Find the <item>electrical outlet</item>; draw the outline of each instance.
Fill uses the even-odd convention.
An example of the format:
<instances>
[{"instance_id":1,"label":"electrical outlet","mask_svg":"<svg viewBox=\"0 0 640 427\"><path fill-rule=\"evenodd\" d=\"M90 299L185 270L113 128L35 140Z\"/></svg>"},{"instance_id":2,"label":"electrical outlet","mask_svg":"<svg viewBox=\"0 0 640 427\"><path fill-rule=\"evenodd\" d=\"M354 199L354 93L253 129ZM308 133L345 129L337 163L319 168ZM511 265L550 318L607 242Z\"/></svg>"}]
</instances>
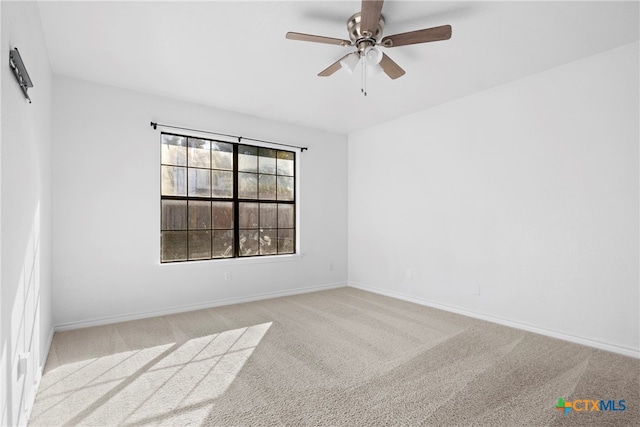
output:
<instances>
[{"instance_id":1,"label":"electrical outlet","mask_svg":"<svg viewBox=\"0 0 640 427\"><path fill-rule=\"evenodd\" d=\"M29 354L28 352L26 353L20 353L18 357L17 374L18 378L19 378L27 373L28 363Z\"/></svg>"},{"instance_id":2,"label":"electrical outlet","mask_svg":"<svg viewBox=\"0 0 640 427\"><path fill-rule=\"evenodd\" d=\"M333 270L333 264L334 263L330 262L328 264L328 270Z\"/></svg>"},{"instance_id":3,"label":"electrical outlet","mask_svg":"<svg viewBox=\"0 0 640 427\"><path fill-rule=\"evenodd\" d=\"M224 280L226 281L230 281L231 279L231 272L225 272L224 275Z\"/></svg>"}]
</instances>

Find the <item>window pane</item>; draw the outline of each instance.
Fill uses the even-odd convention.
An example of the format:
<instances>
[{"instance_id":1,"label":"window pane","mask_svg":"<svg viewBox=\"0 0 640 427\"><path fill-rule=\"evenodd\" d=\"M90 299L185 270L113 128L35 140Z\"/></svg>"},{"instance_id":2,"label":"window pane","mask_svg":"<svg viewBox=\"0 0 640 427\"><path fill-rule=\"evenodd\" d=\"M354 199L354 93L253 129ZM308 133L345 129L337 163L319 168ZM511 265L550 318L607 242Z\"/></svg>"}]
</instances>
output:
<instances>
[{"instance_id":1,"label":"window pane","mask_svg":"<svg viewBox=\"0 0 640 427\"><path fill-rule=\"evenodd\" d=\"M280 159L285 160L289 160L293 161L295 156L294 152L286 151L278 151L277 154L277 158Z\"/></svg>"},{"instance_id":2,"label":"window pane","mask_svg":"<svg viewBox=\"0 0 640 427\"><path fill-rule=\"evenodd\" d=\"M277 228L277 204L273 203L260 203L260 228Z\"/></svg>"},{"instance_id":3,"label":"window pane","mask_svg":"<svg viewBox=\"0 0 640 427\"><path fill-rule=\"evenodd\" d=\"M211 229L211 202L199 201L189 201L188 206L188 224L190 230L201 229Z\"/></svg>"},{"instance_id":4,"label":"window pane","mask_svg":"<svg viewBox=\"0 0 640 427\"><path fill-rule=\"evenodd\" d=\"M257 156L252 156L240 154L238 156L238 171L257 173Z\"/></svg>"},{"instance_id":5,"label":"window pane","mask_svg":"<svg viewBox=\"0 0 640 427\"><path fill-rule=\"evenodd\" d=\"M218 229L232 229L234 220L233 208L233 204L230 202L213 202L213 228Z\"/></svg>"},{"instance_id":6,"label":"window pane","mask_svg":"<svg viewBox=\"0 0 640 427\"><path fill-rule=\"evenodd\" d=\"M246 146L240 145L238 148L238 170L246 172L257 172L257 159L258 151L257 147Z\"/></svg>"},{"instance_id":7,"label":"window pane","mask_svg":"<svg viewBox=\"0 0 640 427\"><path fill-rule=\"evenodd\" d=\"M188 166L192 167L205 168L210 168L210 142L207 140L192 138L188 138Z\"/></svg>"},{"instance_id":8,"label":"window pane","mask_svg":"<svg viewBox=\"0 0 640 427\"><path fill-rule=\"evenodd\" d=\"M259 255L259 233L257 229L255 230L240 230L240 255L243 256Z\"/></svg>"},{"instance_id":9,"label":"window pane","mask_svg":"<svg viewBox=\"0 0 640 427\"><path fill-rule=\"evenodd\" d=\"M278 228L294 228L295 221L294 212L294 206L287 204L278 204Z\"/></svg>"},{"instance_id":10,"label":"window pane","mask_svg":"<svg viewBox=\"0 0 640 427\"><path fill-rule=\"evenodd\" d=\"M277 150L263 147L258 147L258 155L261 157L276 158L277 156Z\"/></svg>"},{"instance_id":11,"label":"window pane","mask_svg":"<svg viewBox=\"0 0 640 427\"><path fill-rule=\"evenodd\" d=\"M186 196L186 168L182 167L162 166L162 172L161 193L162 195L177 196Z\"/></svg>"},{"instance_id":12,"label":"window pane","mask_svg":"<svg viewBox=\"0 0 640 427\"><path fill-rule=\"evenodd\" d=\"M258 175L251 173L238 173L238 198L257 199L257 185Z\"/></svg>"},{"instance_id":13,"label":"window pane","mask_svg":"<svg viewBox=\"0 0 640 427\"><path fill-rule=\"evenodd\" d=\"M241 154L247 155L258 156L258 147L245 145L239 145L238 148L238 153Z\"/></svg>"},{"instance_id":14,"label":"window pane","mask_svg":"<svg viewBox=\"0 0 640 427\"><path fill-rule=\"evenodd\" d=\"M294 236L294 230L288 229L279 229L278 232L278 254L287 253L293 253L295 245Z\"/></svg>"},{"instance_id":15,"label":"window pane","mask_svg":"<svg viewBox=\"0 0 640 427\"><path fill-rule=\"evenodd\" d=\"M259 175L259 198L264 200L265 199L276 200L276 175Z\"/></svg>"},{"instance_id":16,"label":"window pane","mask_svg":"<svg viewBox=\"0 0 640 427\"><path fill-rule=\"evenodd\" d=\"M162 210L161 221L161 230L186 230L187 220L187 201L181 201L163 200L161 203Z\"/></svg>"},{"instance_id":17,"label":"window pane","mask_svg":"<svg viewBox=\"0 0 640 427\"><path fill-rule=\"evenodd\" d=\"M259 172L267 174L276 174L276 150L269 149L263 148L259 148Z\"/></svg>"},{"instance_id":18,"label":"window pane","mask_svg":"<svg viewBox=\"0 0 640 427\"><path fill-rule=\"evenodd\" d=\"M233 197L233 173L225 171L212 171L212 197L226 197L230 198Z\"/></svg>"},{"instance_id":19,"label":"window pane","mask_svg":"<svg viewBox=\"0 0 640 427\"><path fill-rule=\"evenodd\" d=\"M213 230L213 238L212 247L213 245L212 256L215 258L221 258L232 257L234 256L233 245L233 230L223 231Z\"/></svg>"},{"instance_id":20,"label":"window pane","mask_svg":"<svg viewBox=\"0 0 640 427\"><path fill-rule=\"evenodd\" d=\"M260 255L277 254L277 229L261 229L260 234Z\"/></svg>"},{"instance_id":21,"label":"window pane","mask_svg":"<svg viewBox=\"0 0 640 427\"><path fill-rule=\"evenodd\" d=\"M204 259L211 259L211 231L189 231L189 241L188 245L189 249L189 260Z\"/></svg>"},{"instance_id":22,"label":"window pane","mask_svg":"<svg viewBox=\"0 0 640 427\"><path fill-rule=\"evenodd\" d=\"M277 174L280 175L293 176L294 174L294 164L293 160L287 160L278 158L277 161Z\"/></svg>"},{"instance_id":23,"label":"window pane","mask_svg":"<svg viewBox=\"0 0 640 427\"><path fill-rule=\"evenodd\" d=\"M294 177L283 177L277 176L277 200L294 200Z\"/></svg>"},{"instance_id":24,"label":"window pane","mask_svg":"<svg viewBox=\"0 0 640 427\"><path fill-rule=\"evenodd\" d=\"M187 259L187 232L183 231L179 232L175 231L165 231L161 233L161 257L163 262L174 261L181 261Z\"/></svg>"},{"instance_id":25,"label":"window pane","mask_svg":"<svg viewBox=\"0 0 640 427\"><path fill-rule=\"evenodd\" d=\"M254 228L258 228L258 203L239 203L239 226L241 229Z\"/></svg>"},{"instance_id":26,"label":"window pane","mask_svg":"<svg viewBox=\"0 0 640 427\"><path fill-rule=\"evenodd\" d=\"M184 137L172 135L162 134L161 157L161 163L169 165L186 166L186 158L187 152L186 145L186 138Z\"/></svg>"},{"instance_id":27,"label":"window pane","mask_svg":"<svg viewBox=\"0 0 640 427\"><path fill-rule=\"evenodd\" d=\"M188 171L189 180L188 184L189 188L188 195L191 196L210 197L211 193L210 186L210 170L204 169L193 169L189 168Z\"/></svg>"},{"instance_id":28,"label":"window pane","mask_svg":"<svg viewBox=\"0 0 640 427\"><path fill-rule=\"evenodd\" d=\"M233 145L229 143L225 143L216 141L211 142L212 153L211 151L212 159L212 168L216 169L233 170Z\"/></svg>"}]
</instances>

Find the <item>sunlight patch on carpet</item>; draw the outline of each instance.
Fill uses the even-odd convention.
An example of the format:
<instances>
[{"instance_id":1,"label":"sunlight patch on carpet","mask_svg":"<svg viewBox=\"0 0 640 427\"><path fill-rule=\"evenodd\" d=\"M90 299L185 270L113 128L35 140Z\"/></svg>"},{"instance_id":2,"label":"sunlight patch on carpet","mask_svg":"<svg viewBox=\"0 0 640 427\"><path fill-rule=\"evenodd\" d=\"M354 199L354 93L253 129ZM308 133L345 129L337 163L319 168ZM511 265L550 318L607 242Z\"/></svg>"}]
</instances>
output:
<instances>
[{"instance_id":1,"label":"sunlight patch on carpet","mask_svg":"<svg viewBox=\"0 0 640 427\"><path fill-rule=\"evenodd\" d=\"M188 418L190 423L197 423L202 421L216 398L222 395L232 383L271 326L270 322L196 338L180 343L168 343L143 349L121 352L89 360L83 360L59 366L47 373L47 384L42 384L39 404L31 415L33 424L50 419L64 419L66 424L120 425L125 424L157 424L175 415Z\"/></svg>"}]
</instances>

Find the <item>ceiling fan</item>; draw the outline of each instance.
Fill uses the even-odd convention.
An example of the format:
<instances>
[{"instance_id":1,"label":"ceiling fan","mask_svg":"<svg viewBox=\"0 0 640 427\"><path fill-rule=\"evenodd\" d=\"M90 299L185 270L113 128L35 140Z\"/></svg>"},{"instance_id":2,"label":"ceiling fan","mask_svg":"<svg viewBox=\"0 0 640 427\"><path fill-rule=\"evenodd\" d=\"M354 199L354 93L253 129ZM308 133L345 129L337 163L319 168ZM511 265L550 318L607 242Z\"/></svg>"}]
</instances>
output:
<instances>
[{"instance_id":1,"label":"ceiling fan","mask_svg":"<svg viewBox=\"0 0 640 427\"><path fill-rule=\"evenodd\" d=\"M294 32L289 32L285 35L287 39L337 45L345 47L352 46L357 50L344 56L319 73L318 76L329 77L342 67L352 72L360 62L362 66L362 91L366 96L366 76L382 70L392 79L396 79L404 75L405 71L377 47L389 48L436 41L447 40L451 38L452 29L450 25L445 25L382 37L385 21L381 13L384 0L362 0L361 11L351 16L347 22L347 28L350 40L327 37Z\"/></svg>"}]
</instances>

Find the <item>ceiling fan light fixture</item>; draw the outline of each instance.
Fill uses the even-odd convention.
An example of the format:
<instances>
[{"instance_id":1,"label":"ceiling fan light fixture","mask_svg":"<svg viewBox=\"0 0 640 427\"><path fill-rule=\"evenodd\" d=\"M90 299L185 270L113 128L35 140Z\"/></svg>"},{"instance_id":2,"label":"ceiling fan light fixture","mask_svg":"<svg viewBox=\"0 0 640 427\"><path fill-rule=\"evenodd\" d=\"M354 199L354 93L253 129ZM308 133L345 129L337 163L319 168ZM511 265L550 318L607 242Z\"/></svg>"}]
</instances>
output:
<instances>
[{"instance_id":1,"label":"ceiling fan light fixture","mask_svg":"<svg viewBox=\"0 0 640 427\"><path fill-rule=\"evenodd\" d=\"M346 70L349 74L353 73L353 72L358 64L360 59L359 54L355 52L343 58L340 62L341 67Z\"/></svg>"},{"instance_id":2,"label":"ceiling fan light fixture","mask_svg":"<svg viewBox=\"0 0 640 427\"><path fill-rule=\"evenodd\" d=\"M383 55L382 51L379 48L375 47L367 47L364 52L365 57L369 65L378 64L381 62Z\"/></svg>"}]
</instances>

